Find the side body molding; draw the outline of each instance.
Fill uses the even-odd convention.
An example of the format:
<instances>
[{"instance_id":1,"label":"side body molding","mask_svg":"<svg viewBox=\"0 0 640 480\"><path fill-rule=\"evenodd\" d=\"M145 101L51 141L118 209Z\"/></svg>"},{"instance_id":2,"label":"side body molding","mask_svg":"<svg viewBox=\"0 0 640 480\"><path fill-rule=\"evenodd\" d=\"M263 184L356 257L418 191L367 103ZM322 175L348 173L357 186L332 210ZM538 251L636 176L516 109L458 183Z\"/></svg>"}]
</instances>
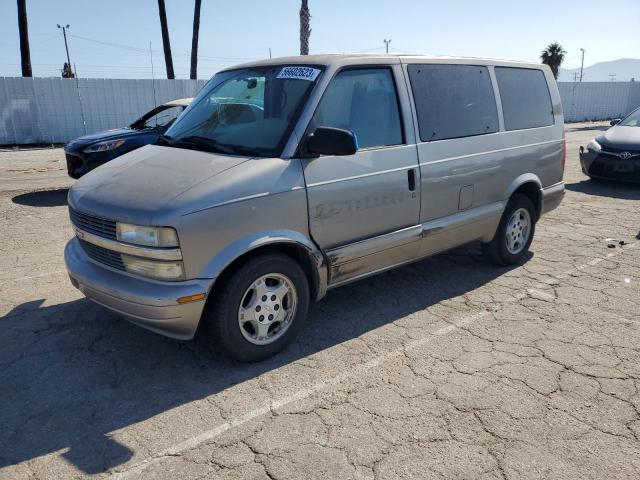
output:
<instances>
[{"instance_id":1,"label":"side body molding","mask_svg":"<svg viewBox=\"0 0 640 480\"><path fill-rule=\"evenodd\" d=\"M269 246L286 245L300 247L306 254L312 269L316 293L314 299L319 300L325 295L327 288L327 262L321 250L307 237L298 231L281 229L275 230L260 231L239 239L223 248L202 271L200 277L217 279L227 267L240 257L259 248Z\"/></svg>"}]
</instances>

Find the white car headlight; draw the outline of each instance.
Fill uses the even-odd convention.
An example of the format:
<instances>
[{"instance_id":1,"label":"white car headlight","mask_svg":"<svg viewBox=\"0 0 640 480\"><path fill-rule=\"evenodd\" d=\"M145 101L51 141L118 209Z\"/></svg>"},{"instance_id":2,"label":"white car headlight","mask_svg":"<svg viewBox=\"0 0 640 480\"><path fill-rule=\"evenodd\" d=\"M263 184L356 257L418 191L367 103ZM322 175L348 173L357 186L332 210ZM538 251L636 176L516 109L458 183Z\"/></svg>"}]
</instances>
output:
<instances>
[{"instance_id":1,"label":"white car headlight","mask_svg":"<svg viewBox=\"0 0 640 480\"><path fill-rule=\"evenodd\" d=\"M118 222L116 226L116 238L120 241L132 244L156 247L178 247L179 243L176 230L169 227L156 227L140 226Z\"/></svg>"},{"instance_id":2,"label":"white car headlight","mask_svg":"<svg viewBox=\"0 0 640 480\"><path fill-rule=\"evenodd\" d=\"M118 139L112 140L104 141L92 144L87 147L82 151L85 153L94 153L108 151L118 148L124 144L126 140L124 139Z\"/></svg>"},{"instance_id":3,"label":"white car headlight","mask_svg":"<svg viewBox=\"0 0 640 480\"><path fill-rule=\"evenodd\" d=\"M599 143L594 139L587 144L587 149L592 152L597 153L598 153L601 151L601 147Z\"/></svg>"},{"instance_id":4,"label":"white car headlight","mask_svg":"<svg viewBox=\"0 0 640 480\"><path fill-rule=\"evenodd\" d=\"M159 280L172 281L185 280L183 261L164 261L148 259L121 254L122 261L127 272Z\"/></svg>"}]
</instances>

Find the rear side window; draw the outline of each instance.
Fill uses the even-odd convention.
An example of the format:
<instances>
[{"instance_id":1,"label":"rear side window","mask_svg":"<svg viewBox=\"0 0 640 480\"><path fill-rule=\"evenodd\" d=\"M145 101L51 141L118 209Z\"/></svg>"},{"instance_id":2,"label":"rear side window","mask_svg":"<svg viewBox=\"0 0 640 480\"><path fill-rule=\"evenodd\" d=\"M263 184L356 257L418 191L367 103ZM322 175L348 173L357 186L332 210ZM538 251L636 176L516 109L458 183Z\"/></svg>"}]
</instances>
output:
<instances>
[{"instance_id":1,"label":"rear side window","mask_svg":"<svg viewBox=\"0 0 640 480\"><path fill-rule=\"evenodd\" d=\"M501 99L506 130L515 130L548 126L554 123L551 100L545 76L541 70L507 67L496 67L495 72Z\"/></svg>"},{"instance_id":2,"label":"rear side window","mask_svg":"<svg viewBox=\"0 0 640 480\"><path fill-rule=\"evenodd\" d=\"M492 84L487 67L466 65L414 64L407 67L416 106L420 136L421 140L425 142L493 133L499 130L497 110Z\"/></svg>"},{"instance_id":3,"label":"rear side window","mask_svg":"<svg viewBox=\"0 0 640 480\"><path fill-rule=\"evenodd\" d=\"M360 148L389 146L403 144L402 128L395 86L391 70L387 68L363 68L342 71L336 75L327 88L318 106L310 125L311 132L319 127L334 127L350 130L356 135Z\"/></svg>"}]
</instances>

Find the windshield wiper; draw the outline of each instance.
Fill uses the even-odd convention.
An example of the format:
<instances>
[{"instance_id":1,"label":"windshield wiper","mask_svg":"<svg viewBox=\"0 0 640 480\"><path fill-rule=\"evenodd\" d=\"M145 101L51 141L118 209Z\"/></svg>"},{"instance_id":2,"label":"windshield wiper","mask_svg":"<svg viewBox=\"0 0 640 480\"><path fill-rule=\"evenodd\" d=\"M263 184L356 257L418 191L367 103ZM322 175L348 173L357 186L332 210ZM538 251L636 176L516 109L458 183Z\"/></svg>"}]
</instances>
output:
<instances>
[{"instance_id":1,"label":"windshield wiper","mask_svg":"<svg viewBox=\"0 0 640 480\"><path fill-rule=\"evenodd\" d=\"M171 146L172 144L172 137L163 134L159 136L156 142L156 144L163 144Z\"/></svg>"},{"instance_id":2,"label":"windshield wiper","mask_svg":"<svg viewBox=\"0 0 640 480\"><path fill-rule=\"evenodd\" d=\"M255 156L256 152L251 149L228 145L219 143L210 138L194 135L176 139L169 139L169 144L174 147L185 146L194 146L203 147L211 151L215 151L230 154L244 155L251 156Z\"/></svg>"}]
</instances>

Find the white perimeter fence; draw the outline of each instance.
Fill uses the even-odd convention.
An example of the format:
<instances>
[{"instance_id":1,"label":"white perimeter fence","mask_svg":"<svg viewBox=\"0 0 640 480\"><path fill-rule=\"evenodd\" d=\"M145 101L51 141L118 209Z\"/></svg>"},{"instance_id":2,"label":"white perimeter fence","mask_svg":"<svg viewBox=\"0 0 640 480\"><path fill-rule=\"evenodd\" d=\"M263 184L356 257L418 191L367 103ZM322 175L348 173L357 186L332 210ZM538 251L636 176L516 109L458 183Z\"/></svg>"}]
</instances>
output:
<instances>
[{"instance_id":1,"label":"white perimeter fence","mask_svg":"<svg viewBox=\"0 0 640 480\"><path fill-rule=\"evenodd\" d=\"M13 77L0 77L0 144L63 143L82 135L128 125L155 106L177 98L192 97L205 84L206 80L95 79L31 78Z\"/></svg>"},{"instance_id":2,"label":"white perimeter fence","mask_svg":"<svg viewBox=\"0 0 640 480\"><path fill-rule=\"evenodd\" d=\"M205 84L205 80L188 80L78 79L0 77L0 144L63 143L82 135L127 125L155 106L174 99L193 96ZM600 120L621 117L640 105L640 82L564 82L559 84L566 121Z\"/></svg>"}]
</instances>

